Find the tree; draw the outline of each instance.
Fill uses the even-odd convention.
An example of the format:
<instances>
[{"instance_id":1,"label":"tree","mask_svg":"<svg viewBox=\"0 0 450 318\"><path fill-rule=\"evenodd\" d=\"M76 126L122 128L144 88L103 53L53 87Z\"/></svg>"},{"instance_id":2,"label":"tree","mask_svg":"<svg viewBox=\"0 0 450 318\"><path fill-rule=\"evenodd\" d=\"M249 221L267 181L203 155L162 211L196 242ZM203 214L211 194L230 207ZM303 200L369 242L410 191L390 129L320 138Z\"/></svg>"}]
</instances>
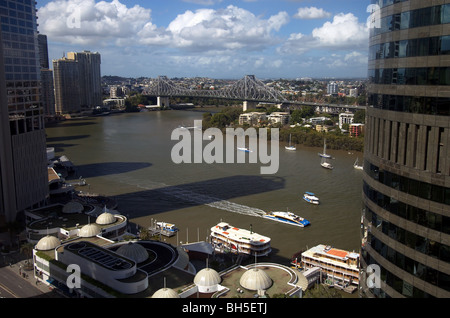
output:
<instances>
[{"instance_id":1,"label":"tree","mask_svg":"<svg viewBox=\"0 0 450 318\"><path fill-rule=\"evenodd\" d=\"M365 123L365 110L359 110L355 112L353 120L354 123Z\"/></svg>"}]
</instances>

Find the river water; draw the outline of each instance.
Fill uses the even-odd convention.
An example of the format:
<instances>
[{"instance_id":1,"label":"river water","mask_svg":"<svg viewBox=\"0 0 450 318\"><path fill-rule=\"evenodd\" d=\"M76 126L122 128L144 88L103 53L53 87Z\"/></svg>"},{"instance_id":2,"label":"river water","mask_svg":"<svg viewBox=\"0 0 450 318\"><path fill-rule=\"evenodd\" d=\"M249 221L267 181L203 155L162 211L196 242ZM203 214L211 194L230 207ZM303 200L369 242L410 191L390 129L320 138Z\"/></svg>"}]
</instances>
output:
<instances>
[{"instance_id":1,"label":"river water","mask_svg":"<svg viewBox=\"0 0 450 318\"><path fill-rule=\"evenodd\" d=\"M209 236L210 228L222 220L234 226L248 229L271 238L272 253L269 260L288 265L292 256L299 251L321 244L358 252L360 248L360 230L362 186L362 171L352 168L356 157L362 158L362 154L330 150L326 152L333 156L334 171L321 168L318 153L323 149L297 146L297 151L291 152L284 149L284 142L279 145L279 171L272 175L260 175L261 163L236 163L210 164L204 163L174 164L170 153L179 140L171 140L172 131L181 125L194 126L194 120L201 120L203 113L195 111L156 111L154 112L128 113L66 121L55 126L46 128L48 147L54 147L57 155L66 155L78 167L78 175L86 179L88 186L78 188L83 191L97 193L114 197L118 203L118 211L129 218L131 222L147 227L156 221L173 222L180 230L178 235L164 240L173 244L206 240ZM301 228L260 218L261 211L283 211L289 210L311 221L311 227ZM316 206L303 201L302 194L306 191L315 192L322 204ZM204 146L211 142L205 141Z\"/></svg>"}]
</instances>

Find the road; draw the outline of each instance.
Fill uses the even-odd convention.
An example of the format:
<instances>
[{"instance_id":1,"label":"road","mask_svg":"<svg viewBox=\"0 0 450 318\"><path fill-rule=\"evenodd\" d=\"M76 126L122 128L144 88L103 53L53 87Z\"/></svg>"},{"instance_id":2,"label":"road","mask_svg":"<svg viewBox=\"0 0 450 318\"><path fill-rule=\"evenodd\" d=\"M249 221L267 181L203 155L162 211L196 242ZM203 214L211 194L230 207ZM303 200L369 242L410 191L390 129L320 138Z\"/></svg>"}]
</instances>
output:
<instances>
[{"instance_id":1,"label":"road","mask_svg":"<svg viewBox=\"0 0 450 318\"><path fill-rule=\"evenodd\" d=\"M36 285L36 281L33 276L32 272L27 272L29 278L25 278L19 275L19 267L17 264L13 264L11 268L9 265L0 267L0 298L59 298L63 297L56 293L51 291L48 287L43 285L43 283L39 283L39 285Z\"/></svg>"}]
</instances>

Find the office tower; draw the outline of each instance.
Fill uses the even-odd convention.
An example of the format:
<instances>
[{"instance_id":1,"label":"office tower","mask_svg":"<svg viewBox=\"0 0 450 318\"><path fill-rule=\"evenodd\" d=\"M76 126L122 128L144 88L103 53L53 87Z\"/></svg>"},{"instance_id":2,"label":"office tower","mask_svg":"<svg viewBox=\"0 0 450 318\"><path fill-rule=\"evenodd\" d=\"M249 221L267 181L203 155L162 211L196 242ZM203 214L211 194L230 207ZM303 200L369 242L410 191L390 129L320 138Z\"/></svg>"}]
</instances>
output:
<instances>
[{"instance_id":1,"label":"office tower","mask_svg":"<svg viewBox=\"0 0 450 318\"><path fill-rule=\"evenodd\" d=\"M99 53L94 53L87 51L82 52L69 52L66 57L57 60L53 60L54 82L55 87L56 113L63 114L73 112L79 112L85 110L90 110L102 105L102 95L100 67L101 61Z\"/></svg>"},{"instance_id":2,"label":"office tower","mask_svg":"<svg viewBox=\"0 0 450 318\"><path fill-rule=\"evenodd\" d=\"M57 60L53 60L53 70L55 94L55 110L57 114L64 114L80 112L81 111L80 92L79 82L80 84L78 63L72 59L62 58Z\"/></svg>"},{"instance_id":3,"label":"office tower","mask_svg":"<svg viewBox=\"0 0 450 318\"><path fill-rule=\"evenodd\" d=\"M363 184L363 212L361 261L362 275L360 286L361 295L365 297L450 297L450 54L450 0L434 1L425 0L391 1L371 1L380 9L373 14L377 20L371 29L369 44L369 72L368 103L366 123Z\"/></svg>"},{"instance_id":4,"label":"office tower","mask_svg":"<svg viewBox=\"0 0 450 318\"><path fill-rule=\"evenodd\" d=\"M49 69L48 47L47 42L47 36L42 34L38 34L39 59L40 63L41 71L41 92L42 94L41 99L44 109L44 113L46 117L51 117L55 115L54 85L53 84L53 71Z\"/></svg>"},{"instance_id":5,"label":"office tower","mask_svg":"<svg viewBox=\"0 0 450 318\"><path fill-rule=\"evenodd\" d=\"M49 69L49 62L48 51L47 36L43 34L38 34L38 38L39 56L39 60L41 68L45 69Z\"/></svg>"},{"instance_id":6,"label":"office tower","mask_svg":"<svg viewBox=\"0 0 450 318\"><path fill-rule=\"evenodd\" d=\"M20 212L27 208L38 206L44 202L48 191L48 183L45 134L43 112L40 97L40 73L37 38L37 31L35 2L30 0L2 0L0 4L0 19L3 50L2 48L6 90L6 104L2 103L2 139L8 138L4 133L5 116L8 116L9 142L1 143L2 151L10 158L5 161L6 165L4 169L2 160L2 170L7 169L12 172L14 178L8 178L5 185L2 171L2 188L8 188L8 193L9 208L2 212L5 222L12 222L16 220Z\"/></svg>"},{"instance_id":7,"label":"office tower","mask_svg":"<svg viewBox=\"0 0 450 318\"><path fill-rule=\"evenodd\" d=\"M0 226L6 225L7 217L9 222L8 211L15 211L15 202L14 181L13 165L11 147L11 137L9 129L9 117L7 105L6 90L6 85L4 73L3 53L1 32L0 33L0 109L0 184Z\"/></svg>"},{"instance_id":8,"label":"office tower","mask_svg":"<svg viewBox=\"0 0 450 318\"><path fill-rule=\"evenodd\" d=\"M102 105L101 71L100 70L101 58L99 53L87 51L81 52L70 52L67 54L67 58L78 62L79 67L80 85L80 100L82 109L91 109Z\"/></svg>"}]
</instances>

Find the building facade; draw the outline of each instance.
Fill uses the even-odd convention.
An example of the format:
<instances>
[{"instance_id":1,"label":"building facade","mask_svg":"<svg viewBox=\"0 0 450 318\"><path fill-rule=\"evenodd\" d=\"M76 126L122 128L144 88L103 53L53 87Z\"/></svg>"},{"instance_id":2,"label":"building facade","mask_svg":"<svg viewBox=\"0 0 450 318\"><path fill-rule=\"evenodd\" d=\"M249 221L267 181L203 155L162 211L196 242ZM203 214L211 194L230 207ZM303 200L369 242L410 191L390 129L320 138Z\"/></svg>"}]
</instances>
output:
<instances>
[{"instance_id":1,"label":"building facade","mask_svg":"<svg viewBox=\"0 0 450 318\"><path fill-rule=\"evenodd\" d=\"M78 65L76 61L65 58L62 58L57 60L53 60L53 72L55 95L55 111L57 115L72 113L76 113L81 111L79 75Z\"/></svg>"},{"instance_id":2,"label":"building facade","mask_svg":"<svg viewBox=\"0 0 450 318\"><path fill-rule=\"evenodd\" d=\"M102 106L102 98L101 75L101 55L97 52L84 51L82 52L69 52L66 57L70 60L77 61L79 70L79 76L81 80L79 84L80 90L80 101L82 109L92 109L98 106Z\"/></svg>"},{"instance_id":3,"label":"building facade","mask_svg":"<svg viewBox=\"0 0 450 318\"><path fill-rule=\"evenodd\" d=\"M12 162L6 168L13 173L13 179L1 186L11 188L13 198L9 198L15 207L10 206L5 212L4 219L8 222L15 221L18 212L30 207L39 205L44 202L48 191L46 145L43 110L41 99L41 90L35 2L31 0L5 0L0 2L0 18L3 52L3 60L5 77L6 93L6 104L1 103L2 117L8 115L9 142L2 144L2 151L12 158Z\"/></svg>"},{"instance_id":4,"label":"building facade","mask_svg":"<svg viewBox=\"0 0 450 318\"><path fill-rule=\"evenodd\" d=\"M431 1L425 0L372 1L374 23L371 29L369 44L369 68L368 106L366 114L365 150L364 157L361 267L362 271L360 290L362 297L450 297L450 54L450 0Z\"/></svg>"},{"instance_id":5,"label":"building facade","mask_svg":"<svg viewBox=\"0 0 450 318\"><path fill-rule=\"evenodd\" d=\"M99 106L102 107L102 99L101 76L100 67L101 61L100 54L96 52L83 51L85 52L69 52L67 56L53 61L54 82L55 92L55 109L57 114L63 114L74 113L94 109Z\"/></svg>"}]
</instances>

